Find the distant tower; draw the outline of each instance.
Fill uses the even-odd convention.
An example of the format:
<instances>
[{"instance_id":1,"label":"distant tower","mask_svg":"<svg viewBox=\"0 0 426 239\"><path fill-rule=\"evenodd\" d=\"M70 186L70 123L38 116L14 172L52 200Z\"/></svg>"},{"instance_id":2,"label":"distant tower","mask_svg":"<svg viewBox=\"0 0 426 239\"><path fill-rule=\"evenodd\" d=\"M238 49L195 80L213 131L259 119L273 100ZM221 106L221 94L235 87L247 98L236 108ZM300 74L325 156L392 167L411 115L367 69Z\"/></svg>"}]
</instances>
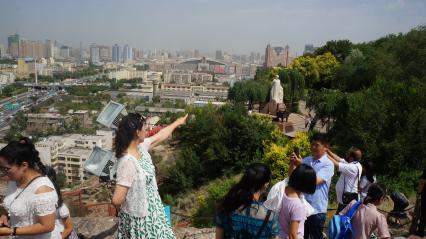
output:
<instances>
[{"instance_id":1,"label":"distant tower","mask_svg":"<svg viewBox=\"0 0 426 239\"><path fill-rule=\"evenodd\" d=\"M133 56L132 52L132 49L127 43L123 48L123 62L127 62L133 59L132 54Z\"/></svg>"},{"instance_id":2,"label":"distant tower","mask_svg":"<svg viewBox=\"0 0 426 239\"><path fill-rule=\"evenodd\" d=\"M80 40L80 56L79 60L80 58L80 63L83 63L83 54L82 43Z\"/></svg>"},{"instance_id":3,"label":"distant tower","mask_svg":"<svg viewBox=\"0 0 426 239\"><path fill-rule=\"evenodd\" d=\"M223 55L221 50L216 50L216 60L223 60Z\"/></svg>"},{"instance_id":4,"label":"distant tower","mask_svg":"<svg viewBox=\"0 0 426 239\"><path fill-rule=\"evenodd\" d=\"M92 44L90 47L90 62L95 63L99 63L100 61L100 55L99 48L96 44Z\"/></svg>"},{"instance_id":5,"label":"distant tower","mask_svg":"<svg viewBox=\"0 0 426 239\"><path fill-rule=\"evenodd\" d=\"M269 43L268 44L265 51L265 60L264 65L265 67L269 67L271 64L271 47Z\"/></svg>"},{"instance_id":6,"label":"distant tower","mask_svg":"<svg viewBox=\"0 0 426 239\"><path fill-rule=\"evenodd\" d=\"M118 63L120 59L120 50L118 44L115 44L112 48L112 61L116 63Z\"/></svg>"},{"instance_id":7,"label":"distant tower","mask_svg":"<svg viewBox=\"0 0 426 239\"><path fill-rule=\"evenodd\" d=\"M20 48L20 39L18 34L17 33L13 35L10 35L8 38L8 50L10 55L15 58L19 57L21 49Z\"/></svg>"}]
</instances>

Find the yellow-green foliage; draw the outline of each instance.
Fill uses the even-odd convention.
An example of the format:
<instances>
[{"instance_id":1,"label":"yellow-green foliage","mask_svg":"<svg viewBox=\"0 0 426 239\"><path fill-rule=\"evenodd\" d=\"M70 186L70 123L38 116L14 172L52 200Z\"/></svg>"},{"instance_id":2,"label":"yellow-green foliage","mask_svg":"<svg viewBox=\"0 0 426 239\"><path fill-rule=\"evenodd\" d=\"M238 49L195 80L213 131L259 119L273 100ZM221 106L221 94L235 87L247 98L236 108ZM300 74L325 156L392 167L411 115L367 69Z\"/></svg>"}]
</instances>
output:
<instances>
[{"instance_id":1,"label":"yellow-green foliage","mask_svg":"<svg viewBox=\"0 0 426 239\"><path fill-rule=\"evenodd\" d=\"M233 177L227 178L223 178L217 179L211 182L202 190L198 193L196 201L196 206L192 214L193 216L193 225L197 227L210 227L214 225L214 221L213 219L215 215L217 206L234 184L235 185L240 179L242 175L238 175Z\"/></svg>"},{"instance_id":2,"label":"yellow-green foliage","mask_svg":"<svg viewBox=\"0 0 426 239\"><path fill-rule=\"evenodd\" d=\"M264 162L270 166L272 173L272 185L288 176L288 170L289 162L291 154L294 150L294 147L299 147L301 156L305 157L309 155L310 149L310 145L308 135L305 133L298 133L295 138L289 141L285 144L276 143L277 141L273 142L269 142L270 144L265 145L265 149Z\"/></svg>"}]
</instances>

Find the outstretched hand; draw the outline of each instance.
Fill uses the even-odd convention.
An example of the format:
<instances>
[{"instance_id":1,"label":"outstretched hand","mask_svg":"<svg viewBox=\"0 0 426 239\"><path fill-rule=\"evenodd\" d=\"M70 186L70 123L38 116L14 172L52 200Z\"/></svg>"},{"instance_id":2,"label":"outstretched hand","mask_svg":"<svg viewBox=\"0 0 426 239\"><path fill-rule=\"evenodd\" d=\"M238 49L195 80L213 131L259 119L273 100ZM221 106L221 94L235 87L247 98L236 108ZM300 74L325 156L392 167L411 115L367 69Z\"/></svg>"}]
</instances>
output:
<instances>
[{"instance_id":1,"label":"outstretched hand","mask_svg":"<svg viewBox=\"0 0 426 239\"><path fill-rule=\"evenodd\" d=\"M184 116L179 118L174 122L176 122L178 126L186 124L187 118L188 118L188 114L187 114Z\"/></svg>"}]
</instances>

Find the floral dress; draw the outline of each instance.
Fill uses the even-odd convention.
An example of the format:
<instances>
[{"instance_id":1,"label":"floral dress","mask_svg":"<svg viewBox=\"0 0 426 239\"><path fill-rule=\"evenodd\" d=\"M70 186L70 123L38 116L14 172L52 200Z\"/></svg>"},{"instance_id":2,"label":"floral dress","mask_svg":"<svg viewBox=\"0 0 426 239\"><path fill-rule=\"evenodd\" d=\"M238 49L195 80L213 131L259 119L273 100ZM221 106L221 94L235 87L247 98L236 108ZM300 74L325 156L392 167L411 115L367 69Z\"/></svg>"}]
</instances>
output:
<instances>
[{"instance_id":1,"label":"floral dress","mask_svg":"<svg viewBox=\"0 0 426 239\"><path fill-rule=\"evenodd\" d=\"M134 239L147 238L159 238L166 239L175 237L166 217L163 205L159 194L155 176L155 169L150 156L147 150L148 150L150 143L149 137L140 145L139 149L142 156L141 159L134 161L139 169L142 169L142 172L138 171L135 173L143 173L145 177L146 187L145 189L147 206L147 215L144 217L137 217L121 210L119 216L120 218L118 232L118 238ZM117 170L117 184L119 184L120 165ZM130 168L125 169L121 172L128 175L131 170Z\"/></svg>"}]
</instances>

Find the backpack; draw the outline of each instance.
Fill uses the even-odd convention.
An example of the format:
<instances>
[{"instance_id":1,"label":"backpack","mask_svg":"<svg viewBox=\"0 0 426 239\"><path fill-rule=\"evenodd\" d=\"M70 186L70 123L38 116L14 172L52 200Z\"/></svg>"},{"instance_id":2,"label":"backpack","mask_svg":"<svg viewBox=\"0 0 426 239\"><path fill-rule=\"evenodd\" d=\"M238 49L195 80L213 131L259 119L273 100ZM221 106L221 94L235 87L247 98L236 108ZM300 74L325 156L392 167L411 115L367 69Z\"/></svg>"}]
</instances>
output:
<instances>
[{"instance_id":1,"label":"backpack","mask_svg":"<svg viewBox=\"0 0 426 239\"><path fill-rule=\"evenodd\" d=\"M353 216L361 204L361 202L356 202L348 211L345 215L335 215L329 223L328 226L328 238L331 239L348 239L352 238L352 234L353 230L351 222Z\"/></svg>"},{"instance_id":2,"label":"backpack","mask_svg":"<svg viewBox=\"0 0 426 239\"><path fill-rule=\"evenodd\" d=\"M228 224L232 231L234 231L234 239L258 239L262 234L262 233L266 226L269 221L272 211L270 210L268 210L266 215L260 228L255 236L253 235L245 229L244 228L238 232L236 232L233 230L232 221L231 217L228 215ZM246 214L248 217L249 213L249 208L247 208L246 210Z\"/></svg>"}]
</instances>

